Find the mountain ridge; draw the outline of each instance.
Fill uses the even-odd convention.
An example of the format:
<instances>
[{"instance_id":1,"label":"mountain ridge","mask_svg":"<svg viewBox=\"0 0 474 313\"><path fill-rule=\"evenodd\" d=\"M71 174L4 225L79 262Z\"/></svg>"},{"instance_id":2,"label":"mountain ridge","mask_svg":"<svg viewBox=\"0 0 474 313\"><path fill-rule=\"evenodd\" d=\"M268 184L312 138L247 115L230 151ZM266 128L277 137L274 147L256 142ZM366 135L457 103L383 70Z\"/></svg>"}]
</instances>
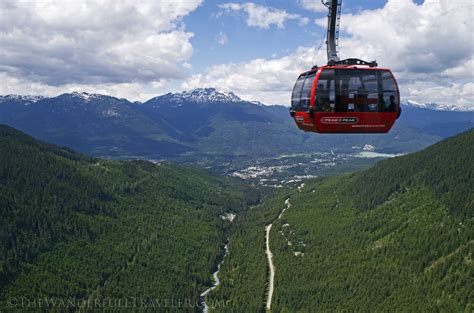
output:
<instances>
[{"instance_id":1,"label":"mountain ridge","mask_svg":"<svg viewBox=\"0 0 474 313\"><path fill-rule=\"evenodd\" d=\"M446 104L428 103L420 103L412 100L408 100L406 101L401 103L402 106L409 107L422 108L440 111L447 111L468 112L473 112L474 110L474 105L469 106L465 105L461 106L461 105Z\"/></svg>"},{"instance_id":2,"label":"mountain ridge","mask_svg":"<svg viewBox=\"0 0 474 313\"><path fill-rule=\"evenodd\" d=\"M292 155L334 151L343 154L354 154L354 147L374 146L376 152L397 154L416 151L446 137L474 127L474 112L439 111L422 108L403 107L402 115L390 133L382 135L355 134L351 135L339 134L326 135L305 133L298 130L286 107L277 105L265 105L255 102L243 100L234 94L220 92L215 89L210 88L175 94L166 94L142 103L99 94L77 93L63 94L57 97L48 98L9 96L0 98L0 122L21 130L39 139L70 148L89 155L118 159L132 159L167 160L180 163L200 164L205 167L219 168L225 170L222 165L227 164L226 168L245 167L264 158L269 159ZM282 166L293 166L283 161ZM299 162L313 161L306 159Z\"/></svg>"},{"instance_id":3,"label":"mountain ridge","mask_svg":"<svg viewBox=\"0 0 474 313\"><path fill-rule=\"evenodd\" d=\"M81 98L87 101L94 98L107 97L123 100L126 100L131 103L140 104L157 101L167 101L177 103L181 103L185 101L191 101L200 103L209 102L233 103L244 102L260 105L289 107L287 105L281 104L270 104L261 102L257 100L246 100L242 99L233 92L224 92L212 87L204 87L190 90L186 90L179 92L170 92L150 98L151 99L140 101L131 101L125 98L121 98L110 95L95 93L73 91L69 93L63 93L55 96L31 95L24 95L14 94L0 95L0 102L4 99L23 101L28 101L34 103L44 99L49 99L67 95ZM405 107L411 107L422 108L440 111L449 111L470 112L474 111L474 105L463 105L428 103L422 103L412 100L401 101L401 105Z\"/></svg>"}]
</instances>

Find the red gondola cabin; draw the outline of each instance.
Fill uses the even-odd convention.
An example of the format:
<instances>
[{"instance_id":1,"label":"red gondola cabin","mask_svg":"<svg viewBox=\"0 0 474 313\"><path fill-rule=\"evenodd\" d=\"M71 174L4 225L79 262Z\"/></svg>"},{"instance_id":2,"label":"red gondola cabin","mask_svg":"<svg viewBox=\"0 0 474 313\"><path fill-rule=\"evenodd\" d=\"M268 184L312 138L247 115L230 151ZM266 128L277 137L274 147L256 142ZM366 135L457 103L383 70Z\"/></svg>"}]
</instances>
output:
<instances>
[{"instance_id":1,"label":"red gondola cabin","mask_svg":"<svg viewBox=\"0 0 474 313\"><path fill-rule=\"evenodd\" d=\"M299 128L305 131L324 133L385 133L389 131L400 114L399 91L396 81L390 70L381 68L340 65L313 67L313 69L300 75L293 89L290 112Z\"/></svg>"}]
</instances>

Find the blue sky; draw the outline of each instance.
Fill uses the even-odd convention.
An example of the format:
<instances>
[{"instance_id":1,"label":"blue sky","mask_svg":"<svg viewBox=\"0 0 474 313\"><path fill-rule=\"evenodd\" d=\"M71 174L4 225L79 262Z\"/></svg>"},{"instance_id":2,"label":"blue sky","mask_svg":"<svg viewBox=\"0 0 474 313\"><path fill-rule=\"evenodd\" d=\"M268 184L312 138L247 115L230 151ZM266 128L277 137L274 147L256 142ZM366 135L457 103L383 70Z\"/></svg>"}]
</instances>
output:
<instances>
[{"instance_id":1,"label":"blue sky","mask_svg":"<svg viewBox=\"0 0 474 313\"><path fill-rule=\"evenodd\" d=\"M268 30L256 27L247 27L245 19L245 13L241 12L233 14L221 14L217 17L221 10L218 5L226 2L213 1L206 1L183 20L187 27L195 34L191 41L196 50L190 61L193 65L193 73L202 72L207 67L216 63L242 62L257 58L269 58L286 55L299 46L319 46L326 33L326 29L311 22L301 27L296 21L287 21L284 28L279 28L273 24ZM312 12L304 9L295 1L279 1L252 1L255 3L267 7L283 10L306 17L312 20L326 17L327 12ZM343 1L343 13L357 12L366 9L373 9L382 8L387 0L367 0L363 1ZM227 38L226 44L219 44L218 39L223 33ZM231 1L235 3L246 3L249 1ZM325 44L320 52L325 54ZM422 3L423 1L418 0L417 3Z\"/></svg>"},{"instance_id":2,"label":"blue sky","mask_svg":"<svg viewBox=\"0 0 474 313\"><path fill-rule=\"evenodd\" d=\"M298 74L314 64L326 64L325 44L317 51L326 33L326 10L319 0L214 1L200 0L128 0L104 2L81 0L61 0L22 2L14 0L0 1L0 94L40 94L53 96L61 93L75 91L93 92L142 101L157 95L202 87L214 87L223 91L232 91L245 99L287 105L292 86ZM343 1L341 25L340 54L341 58L354 57L370 60L376 59L380 66L391 68L400 83L402 99L425 103L453 104L466 107L474 105L474 52L472 30L474 7L470 0L349 0Z\"/></svg>"}]
</instances>

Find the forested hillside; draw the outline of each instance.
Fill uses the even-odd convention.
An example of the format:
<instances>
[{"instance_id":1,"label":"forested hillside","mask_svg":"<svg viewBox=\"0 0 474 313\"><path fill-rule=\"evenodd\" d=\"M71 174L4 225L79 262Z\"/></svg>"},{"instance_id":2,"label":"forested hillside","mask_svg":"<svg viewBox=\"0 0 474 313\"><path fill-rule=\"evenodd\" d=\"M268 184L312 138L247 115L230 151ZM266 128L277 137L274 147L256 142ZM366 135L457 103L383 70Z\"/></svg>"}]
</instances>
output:
<instances>
[{"instance_id":1,"label":"forested hillside","mask_svg":"<svg viewBox=\"0 0 474 313\"><path fill-rule=\"evenodd\" d=\"M271 223L270 243L276 270L272 309L276 312L353 311L472 311L474 307L474 265L471 260L474 249L474 146L474 129L438 143L420 152L379 162L372 168L355 173L306 181L299 189L282 189L261 199L255 190L228 178L214 176L204 171L163 163L106 161L81 155L71 150L40 142L7 126L0 126L0 310L38 311L37 299L78 299L94 301L98 299L121 299L136 309L194 311L199 310L197 300L210 283L211 275L228 240L228 251L218 275L222 283L206 297L211 310L253 312L264 310L268 276L264 227ZM77 307L57 304L46 308L55 311L76 311ZM233 225L221 217L226 212L239 213ZM111 312L117 308L102 307Z\"/></svg>"},{"instance_id":2,"label":"forested hillside","mask_svg":"<svg viewBox=\"0 0 474 313\"><path fill-rule=\"evenodd\" d=\"M474 308L474 265L472 261L474 250L474 164L471 159L474 154L474 128L467 132L448 139L417 153L382 161L365 171L306 182L304 187L289 193L284 191L245 213L239 220L229 244L229 256L222 268L222 285L214 294L215 299L232 299L231 304L234 308L245 307L250 311L263 311L268 271L265 253L264 226L273 222L271 233L271 248L276 269L272 312L390 311L422 311L471 312ZM288 198L292 206L283 213L281 219L276 218L285 206L284 201Z\"/></svg>"},{"instance_id":3,"label":"forested hillside","mask_svg":"<svg viewBox=\"0 0 474 313\"><path fill-rule=\"evenodd\" d=\"M247 188L227 178L218 178L203 171L166 164L154 164L143 161L120 162L95 159L78 154L70 150L39 142L9 127L0 125L0 311L13 310L24 311L28 306L17 305L12 307L9 299L24 299L32 311L39 310L30 302L45 296L63 299L128 299L135 297L140 300L151 301L188 301L181 311L195 311L197 298L210 282L210 274L222 249L229 222L222 219L221 215L226 212L238 212L256 199ZM64 306L53 309L62 312L78 309Z\"/></svg>"}]
</instances>

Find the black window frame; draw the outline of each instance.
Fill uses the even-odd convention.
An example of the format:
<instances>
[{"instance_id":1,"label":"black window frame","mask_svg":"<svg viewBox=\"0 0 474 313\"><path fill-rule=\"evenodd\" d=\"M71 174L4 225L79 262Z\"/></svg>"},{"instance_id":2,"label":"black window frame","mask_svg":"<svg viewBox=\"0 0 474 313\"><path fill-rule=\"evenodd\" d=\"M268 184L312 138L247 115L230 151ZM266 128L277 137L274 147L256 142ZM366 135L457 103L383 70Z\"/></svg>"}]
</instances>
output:
<instances>
[{"instance_id":1,"label":"black window frame","mask_svg":"<svg viewBox=\"0 0 474 313\"><path fill-rule=\"evenodd\" d=\"M291 109L297 112L308 112L311 107L311 93L317 70L313 70L304 73L299 76L296 82L292 92L291 105ZM311 86L309 90L309 95L305 98L307 103L303 103L303 99L302 95L306 82L308 79L312 81ZM299 91L295 90L298 84L302 79L302 83ZM295 91L300 95L298 97L294 97ZM298 99L297 104L294 104L294 99Z\"/></svg>"}]
</instances>

